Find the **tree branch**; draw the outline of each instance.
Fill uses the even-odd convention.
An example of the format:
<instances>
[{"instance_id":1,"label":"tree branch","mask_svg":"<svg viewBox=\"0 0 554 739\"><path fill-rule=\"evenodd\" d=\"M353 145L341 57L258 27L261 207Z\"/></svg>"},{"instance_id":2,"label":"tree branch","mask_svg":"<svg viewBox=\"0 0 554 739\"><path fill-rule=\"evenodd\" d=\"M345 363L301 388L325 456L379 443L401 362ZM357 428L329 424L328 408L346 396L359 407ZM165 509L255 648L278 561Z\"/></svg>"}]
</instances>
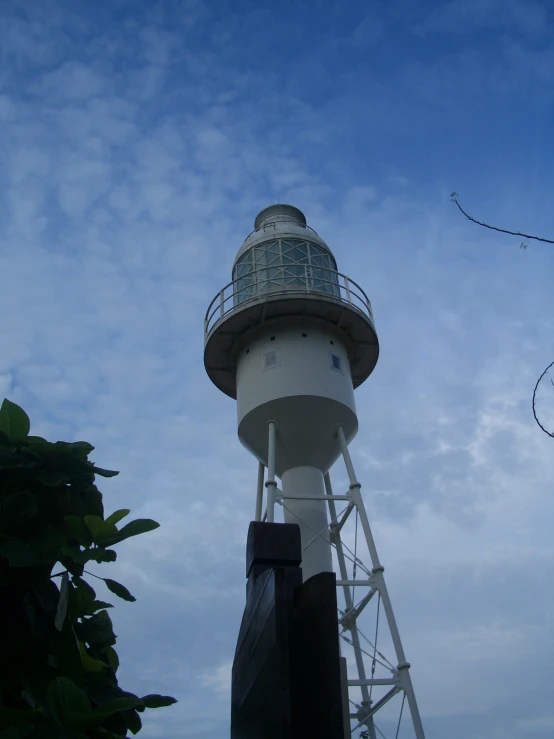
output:
<instances>
[{"instance_id":1,"label":"tree branch","mask_svg":"<svg viewBox=\"0 0 554 739\"><path fill-rule=\"evenodd\" d=\"M474 218L465 211L460 204L457 198L458 194L454 191L451 195L451 199L456 205L462 214L470 221L481 226L498 232L516 236L526 239L530 239L545 243L554 244L554 240L547 239L542 237L527 234L517 231L518 232L493 226Z\"/></svg>"},{"instance_id":2,"label":"tree branch","mask_svg":"<svg viewBox=\"0 0 554 739\"><path fill-rule=\"evenodd\" d=\"M451 201L455 203L459 210L469 221L486 228L494 231L537 241L544 243L554 244L554 240L510 230L496 227L476 219L471 216L463 209L458 200L458 193L452 191L451 196ZM537 380L533 393L532 400L532 410L534 418L537 424L543 432L554 439L554 432L549 431L541 422L538 417L536 410L536 396L539 385L541 381L550 369L554 366L554 362L551 362ZM522 241L521 248L526 248L526 244ZM551 378L551 383L554 387L554 382Z\"/></svg>"},{"instance_id":3,"label":"tree branch","mask_svg":"<svg viewBox=\"0 0 554 739\"><path fill-rule=\"evenodd\" d=\"M533 415L536 422L543 432L550 436L550 437L554 438L554 433L546 429L540 421L537 415L536 410L536 394L540 383L543 378L550 369L554 366L554 361L548 365L538 379L533 392L532 405Z\"/></svg>"}]
</instances>

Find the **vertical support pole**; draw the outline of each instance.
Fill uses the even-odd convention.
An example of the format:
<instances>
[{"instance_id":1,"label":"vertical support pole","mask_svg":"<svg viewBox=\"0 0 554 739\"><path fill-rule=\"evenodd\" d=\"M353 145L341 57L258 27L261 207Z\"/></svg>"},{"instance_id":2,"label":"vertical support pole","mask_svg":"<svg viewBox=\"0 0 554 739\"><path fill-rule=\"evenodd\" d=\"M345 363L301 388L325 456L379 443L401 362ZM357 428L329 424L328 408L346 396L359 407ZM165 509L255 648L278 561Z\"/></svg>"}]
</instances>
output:
<instances>
[{"instance_id":1,"label":"vertical support pole","mask_svg":"<svg viewBox=\"0 0 554 739\"><path fill-rule=\"evenodd\" d=\"M257 491L256 499L255 516L254 521L262 521L263 490L264 484L264 479L265 465L261 462L259 462L258 470Z\"/></svg>"},{"instance_id":2,"label":"vertical support pole","mask_svg":"<svg viewBox=\"0 0 554 739\"><path fill-rule=\"evenodd\" d=\"M275 478L276 433L276 421L269 421L268 444L268 478L265 484L267 491L267 522L274 522L274 510L276 499L276 494L277 484Z\"/></svg>"},{"instance_id":3,"label":"vertical support pole","mask_svg":"<svg viewBox=\"0 0 554 739\"><path fill-rule=\"evenodd\" d=\"M350 482L349 487L353 502L357 506L362 526L372 561L372 573L374 577L375 586L379 591L389 627L398 662L397 668L399 672L399 676L407 698L417 739L425 739L424 732L409 671L410 665L406 659L383 574L384 568L380 562L360 490L361 485L356 478L352 462L342 427L339 425L337 433L341 450Z\"/></svg>"},{"instance_id":4,"label":"vertical support pole","mask_svg":"<svg viewBox=\"0 0 554 739\"><path fill-rule=\"evenodd\" d=\"M220 318L223 318L224 314L224 290L220 290Z\"/></svg>"},{"instance_id":5,"label":"vertical support pole","mask_svg":"<svg viewBox=\"0 0 554 739\"><path fill-rule=\"evenodd\" d=\"M345 556L336 519L337 517L335 502L332 498L333 493L330 476L327 472L324 478L326 495L330 496L328 500L329 512L332 523L330 527L330 538L336 549L341 579L345 581L349 580ZM366 681L366 674L360 640L356 622L352 619L350 629L359 681ZM343 589L347 613L353 611L354 603L350 586L344 584ZM362 694L362 703L368 710L370 707L369 691L367 684L362 684L360 689ZM370 739L376 739L372 716L367 723ZM345 724L349 719L349 710L345 716Z\"/></svg>"}]
</instances>

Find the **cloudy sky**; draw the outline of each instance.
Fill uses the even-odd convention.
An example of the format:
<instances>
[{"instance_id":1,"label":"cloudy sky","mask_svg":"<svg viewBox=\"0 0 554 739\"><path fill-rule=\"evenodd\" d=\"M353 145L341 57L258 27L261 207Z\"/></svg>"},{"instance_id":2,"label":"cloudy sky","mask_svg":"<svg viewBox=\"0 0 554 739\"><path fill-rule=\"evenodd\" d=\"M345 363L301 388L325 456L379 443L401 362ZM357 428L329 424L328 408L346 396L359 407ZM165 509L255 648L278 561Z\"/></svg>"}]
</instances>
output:
<instances>
[{"instance_id":1,"label":"cloudy sky","mask_svg":"<svg viewBox=\"0 0 554 739\"><path fill-rule=\"evenodd\" d=\"M0 5L0 277L0 392L29 411L35 433L54 439L91 441L98 465L120 470L120 477L100 481L108 512L124 506L161 522L161 529L121 545L119 561L103 573L122 580L138 598L136 604L118 603L114 613L123 687L138 692L167 692L180 700L176 706L147 714L143 736L164 739L213 739L228 735L230 666L244 601L244 550L247 527L254 510L256 463L238 443L234 402L212 387L203 370L203 317L209 301L228 280L234 255L263 207L279 200L297 205L333 249L341 270L361 283L372 300L382 350L378 367L356 394L361 429L351 449L386 574L429 739L543 739L554 734L553 476L554 443L532 420L531 397L536 378L554 357L554 247L489 232L466 221L449 200L453 189L471 214L498 225L554 238L552 175L554 167L554 14L547 0L376 1L292 0L136 0L4 0ZM554 396L545 389L540 410L554 422ZM332 476L338 488L346 481L341 467Z\"/></svg>"}]
</instances>

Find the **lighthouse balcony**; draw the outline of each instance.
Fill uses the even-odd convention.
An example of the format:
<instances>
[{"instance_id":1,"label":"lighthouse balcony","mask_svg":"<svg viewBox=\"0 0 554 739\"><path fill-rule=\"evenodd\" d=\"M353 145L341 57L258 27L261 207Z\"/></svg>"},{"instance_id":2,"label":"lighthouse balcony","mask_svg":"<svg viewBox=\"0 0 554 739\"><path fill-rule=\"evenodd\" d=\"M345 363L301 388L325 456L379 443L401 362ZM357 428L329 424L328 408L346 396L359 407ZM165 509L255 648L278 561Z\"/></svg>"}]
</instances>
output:
<instances>
[{"instance_id":1,"label":"lighthouse balcony","mask_svg":"<svg viewBox=\"0 0 554 739\"><path fill-rule=\"evenodd\" d=\"M215 385L231 397L236 397L236 357L241 348L256 332L299 320L305 326L314 322L335 334L347 349L354 389L361 384L373 370L377 361L379 349L370 301L361 287L350 278L334 270L313 268L309 265L302 265L302 270L291 274L290 268L280 267L262 269L236 278L222 289L211 302L205 317L205 368Z\"/></svg>"},{"instance_id":2,"label":"lighthouse balcony","mask_svg":"<svg viewBox=\"0 0 554 739\"><path fill-rule=\"evenodd\" d=\"M244 310L248 306L268 300L272 302L304 297L337 303L361 313L373 326L373 315L370 301L364 291L355 281L343 274L329 268L325 269L304 264L275 267L251 271L236 278L225 286L214 298L208 308L205 318L205 336L206 340L220 321L229 317L232 312Z\"/></svg>"}]
</instances>

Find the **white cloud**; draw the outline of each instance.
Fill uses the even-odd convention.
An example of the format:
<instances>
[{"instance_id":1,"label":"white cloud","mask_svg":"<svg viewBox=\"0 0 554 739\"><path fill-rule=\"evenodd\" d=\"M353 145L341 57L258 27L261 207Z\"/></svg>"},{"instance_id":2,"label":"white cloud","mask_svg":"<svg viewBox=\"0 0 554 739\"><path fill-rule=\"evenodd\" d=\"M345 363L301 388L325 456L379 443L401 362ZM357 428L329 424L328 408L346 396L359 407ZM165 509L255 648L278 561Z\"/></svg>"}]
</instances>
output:
<instances>
[{"instance_id":1,"label":"white cloud","mask_svg":"<svg viewBox=\"0 0 554 739\"><path fill-rule=\"evenodd\" d=\"M202 322L208 302L228 280L233 258L260 208L277 199L298 205L335 252L341 270L362 284L373 302L382 353L375 373L356 394L361 428L352 450L425 717L439 717L428 736L451 736L475 708L491 739L502 700L516 701L520 691L511 674L524 669L537 700L529 700L512 722L531 737L549 720L541 703L550 654L541 659L537 649L551 630L551 515L552 443L535 425L530 412L531 387L547 362L552 333L552 251L533 248L526 252L462 220L448 202L448 192L461 181L484 212L494 205L498 222L535 209L546 234L554 225L541 180L518 168L513 192L501 189L509 178L499 165L487 132L482 146L460 132L469 120L516 91L515 105L525 107L527 99L514 74L521 54L536 71L552 50L532 58L526 40L507 44L492 73L480 70L486 51L441 53L428 35L427 52L398 55L386 18L372 30L354 18L350 29L326 28L338 45L315 35L306 53L321 55L316 65L303 66L305 41L289 49L291 24L268 32L267 13L217 19L214 9L199 2L137 9L126 3L81 16L61 1L4 5L2 135L0 274L6 276L0 296L0 390L30 411L34 432L55 438L85 438L96 445L93 460L122 474L101 484L107 510L124 507L160 521L162 529L124 544L112 570L139 599L114 609L124 687L178 695L179 706L144 717L148 736L219 737L228 730L228 678L244 601L244 535L253 510L256 465L236 439L234 404L210 385L202 366ZM360 41L370 32L375 55L391 48L390 67L343 42L356 24ZM347 487L343 469L332 471L336 488ZM549 142L537 163L552 168ZM492 82L500 69L505 87L497 96ZM470 2L465 11L489 23ZM276 38L284 51L268 47Z\"/></svg>"},{"instance_id":2,"label":"white cloud","mask_svg":"<svg viewBox=\"0 0 554 739\"><path fill-rule=\"evenodd\" d=\"M204 672L200 678L202 685L211 688L223 698L230 700L232 662L226 662L216 667Z\"/></svg>"},{"instance_id":3,"label":"white cloud","mask_svg":"<svg viewBox=\"0 0 554 739\"><path fill-rule=\"evenodd\" d=\"M518 722L519 726L524 729L543 728L547 729L554 728L554 715L546 715L533 719L522 720Z\"/></svg>"}]
</instances>

